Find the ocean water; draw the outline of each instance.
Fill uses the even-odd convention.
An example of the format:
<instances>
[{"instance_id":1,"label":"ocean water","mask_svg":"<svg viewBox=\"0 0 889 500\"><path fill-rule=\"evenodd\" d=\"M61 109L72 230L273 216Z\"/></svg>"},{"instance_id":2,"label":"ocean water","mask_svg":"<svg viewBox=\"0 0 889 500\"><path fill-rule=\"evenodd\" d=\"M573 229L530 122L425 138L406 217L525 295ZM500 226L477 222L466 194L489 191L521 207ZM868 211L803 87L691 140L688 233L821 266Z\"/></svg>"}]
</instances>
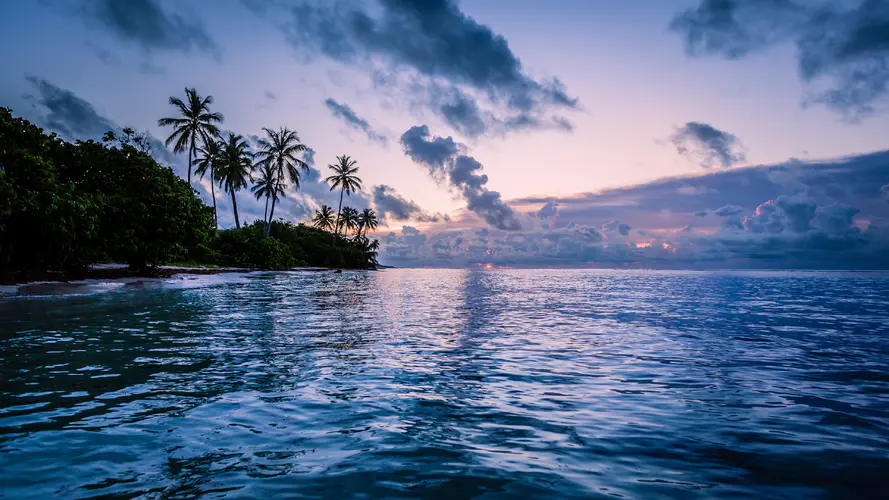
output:
<instances>
[{"instance_id":1,"label":"ocean water","mask_svg":"<svg viewBox=\"0 0 889 500\"><path fill-rule=\"evenodd\" d=\"M60 287L47 285L23 289L24 296L0 298L0 496L8 498L100 497L185 498L203 495L209 498L709 498L716 497L889 498L889 273L677 272L544 270L390 270L378 272L233 274Z\"/></svg>"}]
</instances>

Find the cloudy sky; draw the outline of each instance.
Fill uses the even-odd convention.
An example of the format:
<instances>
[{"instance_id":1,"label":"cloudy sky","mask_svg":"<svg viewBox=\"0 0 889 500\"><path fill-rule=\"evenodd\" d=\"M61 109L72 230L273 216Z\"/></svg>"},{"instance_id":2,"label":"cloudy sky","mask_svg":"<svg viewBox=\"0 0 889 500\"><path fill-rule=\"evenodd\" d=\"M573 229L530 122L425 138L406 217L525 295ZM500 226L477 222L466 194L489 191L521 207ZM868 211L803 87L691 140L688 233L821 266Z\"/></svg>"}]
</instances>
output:
<instances>
[{"instance_id":1,"label":"cloudy sky","mask_svg":"<svg viewBox=\"0 0 889 500\"><path fill-rule=\"evenodd\" d=\"M68 139L98 139L107 129L128 126L165 138L156 120L173 112L166 101L188 86L215 97L214 108L225 115L224 129L250 137L262 135L262 127L290 126L311 149L306 159L314 168L275 214L292 221L306 220L321 203L336 204L323 181L327 165L344 153L358 160L365 190L347 200L354 207L374 206L387 223L376 234L383 244L381 262L401 266L539 266L747 268L889 268L889 0L816 1L788 0L694 0L621 2L504 0L36 0L0 3L2 54L0 104ZM238 195L242 220L261 218L263 206L245 192ZM184 176L186 160L156 144L154 156ZM220 197L220 222L231 226L230 204ZM209 183L195 185L209 203Z\"/></svg>"}]
</instances>

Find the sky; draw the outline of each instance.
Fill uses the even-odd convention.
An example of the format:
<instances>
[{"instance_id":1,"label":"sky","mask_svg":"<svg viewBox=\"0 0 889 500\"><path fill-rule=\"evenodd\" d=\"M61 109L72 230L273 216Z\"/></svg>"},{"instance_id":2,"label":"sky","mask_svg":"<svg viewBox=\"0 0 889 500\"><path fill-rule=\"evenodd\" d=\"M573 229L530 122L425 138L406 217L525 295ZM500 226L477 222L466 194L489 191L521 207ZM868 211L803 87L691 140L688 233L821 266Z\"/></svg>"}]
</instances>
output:
<instances>
[{"instance_id":1,"label":"sky","mask_svg":"<svg viewBox=\"0 0 889 500\"><path fill-rule=\"evenodd\" d=\"M224 114L223 129L256 140L267 128L291 127L310 149L305 159L313 167L275 212L293 223L307 220L321 204L337 205L324 180L328 165L344 153L357 160L364 190L347 198L350 206L375 208L385 222L373 236L381 239L381 263L409 267L517 266L671 268L888 268L889 256L889 1L705 0L614 2L503 0L126 0L0 0L2 53L0 104L69 140L99 139L108 128L132 127L162 140L168 133L156 121L174 112L166 101L189 87L214 98L213 109ZM153 155L185 178L187 160L155 142ZM264 206L244 191L237 196L242 221L261 218ZM220 223L233 226L230 202L219 197ZM209 204L209 186L206 179L194 185Z\"/></svg>"}]
</instances>

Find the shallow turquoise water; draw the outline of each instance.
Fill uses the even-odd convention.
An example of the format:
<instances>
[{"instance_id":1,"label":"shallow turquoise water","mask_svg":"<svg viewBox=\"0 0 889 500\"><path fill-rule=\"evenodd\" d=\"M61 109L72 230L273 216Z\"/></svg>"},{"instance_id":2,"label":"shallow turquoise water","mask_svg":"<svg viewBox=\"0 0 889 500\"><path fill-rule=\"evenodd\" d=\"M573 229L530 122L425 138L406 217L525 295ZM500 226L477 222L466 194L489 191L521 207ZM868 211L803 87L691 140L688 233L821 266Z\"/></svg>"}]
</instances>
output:
<instances>
[{"instance_id":1,"label":"shallow turquoise water","mask_svg":"<svg viewBox=\"0 0 889 500\"><path fill-rule=\"evenodd\" d=\"M317 498L418 497L425 498L766 497L880 497L889 487L889 273L725 273L543 270L388 270L368 272L223 275L57 289L32 288L29 293L62 295L0 298L0 492L7 498L85 497L110 495L146 497Z\"/></svg>"}]
</instances>

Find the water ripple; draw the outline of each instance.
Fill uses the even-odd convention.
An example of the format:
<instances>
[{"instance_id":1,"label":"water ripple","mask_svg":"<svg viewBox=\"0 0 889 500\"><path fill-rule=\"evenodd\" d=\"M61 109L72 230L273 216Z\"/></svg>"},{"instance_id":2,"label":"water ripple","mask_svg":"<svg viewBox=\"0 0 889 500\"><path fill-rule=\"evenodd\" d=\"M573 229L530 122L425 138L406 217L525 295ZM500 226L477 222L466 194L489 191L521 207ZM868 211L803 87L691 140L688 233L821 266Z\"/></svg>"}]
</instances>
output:
<instances>
[{"instance_id":1,"label":"water ripple","mask_svg":"<svg viewBox=\"0 0 889 500\"><path fill-rule=\"evenodd\" d=\"M8 498L119 496L161 498L212 494L216 497L405 498L814 497L881 497L885 492L889 458L889 275L877 273L749 273L528 270L388 270L384 272L265 273L129 282L123 285L31 289L26 296L0 299L0 485Z\"/></svg>"}]
</instances>

